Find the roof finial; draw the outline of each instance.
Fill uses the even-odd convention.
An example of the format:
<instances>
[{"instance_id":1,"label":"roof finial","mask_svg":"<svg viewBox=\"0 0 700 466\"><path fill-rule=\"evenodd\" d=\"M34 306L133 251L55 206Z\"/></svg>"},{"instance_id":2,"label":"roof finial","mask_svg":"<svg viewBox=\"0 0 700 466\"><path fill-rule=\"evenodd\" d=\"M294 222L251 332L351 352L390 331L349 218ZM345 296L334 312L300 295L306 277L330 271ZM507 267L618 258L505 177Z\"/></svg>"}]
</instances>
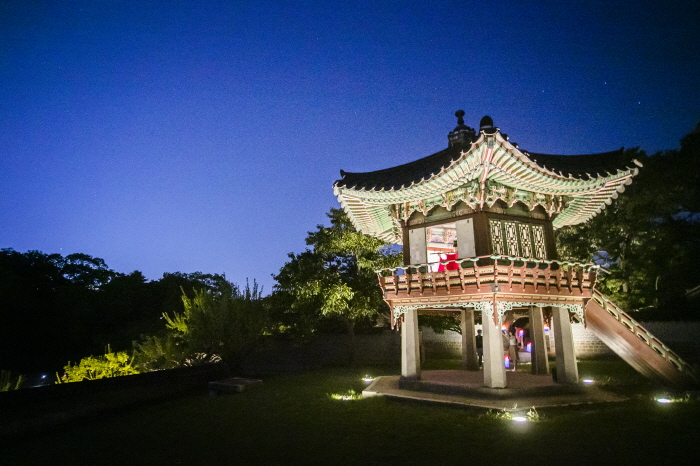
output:
<instances>
[{"instance_id":1,"label":"roof finial","mask_svg":"<svg viewBox=\"0 0 700 466\"><path fill-rule=\"evenodd\" d=\"M458 119L458 124L453 131L448 134L448 139L449 147L458 144L462 145L466 144L467 145L471 144L472 140L475 135L475 130L465 125L463 117L466 113L462 110L455 111L455 115Z\"/></svg>"}]
</instances>

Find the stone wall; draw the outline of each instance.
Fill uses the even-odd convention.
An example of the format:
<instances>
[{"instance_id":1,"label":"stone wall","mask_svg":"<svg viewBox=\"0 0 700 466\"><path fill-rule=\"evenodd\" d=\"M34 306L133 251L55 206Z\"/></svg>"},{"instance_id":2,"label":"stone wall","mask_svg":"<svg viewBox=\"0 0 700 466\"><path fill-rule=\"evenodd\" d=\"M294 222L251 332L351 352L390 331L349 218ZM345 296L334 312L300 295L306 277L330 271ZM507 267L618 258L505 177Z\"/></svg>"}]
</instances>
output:
<instances>
[{"instance_id":1,"label":"stone wall","mask_svg":"<svg viewBox=\"0 0 700 466\"><path fill-rule=\"evenodd\" d=\"M138 406L179 396L185 393L193 392L206 393L208 382L225 378L229 375L228 368L222 364L212 364L193 367L184 367L175 369L74 383L51 385L10 391L0 393L0 438L32 434L53 429L60 425L90 417L94 418L119 412Z\"/></svg>"},{"instance_id":2,"label":"stone wall","mask_svg":"<svg viewBox=\"0 0 700 466\"><path fill-rule=\"evenodd\" d=\"M461 351L462 346L461 335L456 332L447 330L443 333L435 333L431 328L425 328L421 330L421 337L424 351L426 357L443 358L462 358Z\"/></svg>"},{"instance_id":3,"label":"stone wall","mask_svg":"<svg viewBox=\"0 0 700 466\"><path fill-rule=\"evenodd\" d=\"M649 322L640 324L682 357L689 359L697 359L700 355L700 322ZM426 356L440 358L461 358L461 335L452 331L447 331L442 334L437 334L427 327L421 333ZM615 354L593 333L582 324L574 323L572 327L576 352L577 357ZM551 329L547 332L549 339L549 345L550 351L554 351L554 333Z\"/></svg>"},{"instance_id":4,"label":"stone wall","mask_svg":"<svg viewBox=\"0 0 700 466\"><path fill-rule=\"evenodd\" d=\"M572 326L572 331L574 339L575 352L577 357L581 357L600 355L607 355L614 354L592 331L588 329L582 324L578 323L574 323ZM550 338L552 352L554 345L554 333L551 329L548 333L551 333Z\"/></svg>"},{"instance_id":5,"label":"stone wall","mask_svg":"<svg viewBox=\"0 0 700 466\"><path fill-rule=\"evenodd\" d=\"M258 350L248 361L246 368L249 375L262 375L269 373L303 370L330 365L340 365L349 363L350 348L347 335L325 335L304 346L293 342L275 341ZM700 322L654 322L641 324L687 361L700 360ZM399 331L385 330L372 335L356 335L356 363L361 364L400 364L401 356L401 339ZM420 332L425 358L461 358L461 335L450 330L439 334L426 327ZM573 324L573 331L576 353L578 357L615 354L590 331L581 324ZM548 330L550 352L554 350L554 341L553 330Z\"/></svg>"}]
</instances>

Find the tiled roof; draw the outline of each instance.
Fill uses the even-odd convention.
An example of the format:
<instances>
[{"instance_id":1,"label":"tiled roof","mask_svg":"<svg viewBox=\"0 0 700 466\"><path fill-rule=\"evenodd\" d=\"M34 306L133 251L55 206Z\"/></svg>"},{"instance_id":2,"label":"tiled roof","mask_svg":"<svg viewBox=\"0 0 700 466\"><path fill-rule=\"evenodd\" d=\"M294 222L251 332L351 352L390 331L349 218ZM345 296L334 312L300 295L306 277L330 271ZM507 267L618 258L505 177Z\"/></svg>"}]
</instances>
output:
<instances>
[{"instance_id":1,"label":"tiled roof","mask_svg":"<svg viewBox=\"0 0 700 466\"><path fill-rule=\"evenodd\" d=\"M397 190L428 179L442 171L461 156L462 147L454 146L418 160L390 168L369 172L352 173L341 171L342 178L336 182L336 186L359 190L363 189L368 190Z\"/></svg>"},{"instance_id":2,"label":"tiled roof","mask_svg":"<svg viewBox=\"0 0 700 466\"><path fill-rule=\"evenodd\" d=\"M459 111L455 114L460 119L458 127L448 135L449 148L412 162L386 169L361 173L347 173L341 170L341 179L334 183L334 193L358 230L394 243L401 243L401 222L409 219L413 212L419 211L424 214L439 205L449 210L460 201L475 210L491 207L498 199L508 203L521 202L531 210L540 205L551 216L554 229L586 222L612 202L638 172L639 162L630 158L634 153L621 150L603 153L582 155L553 155L527 152L510 142L488 117L483 117L478 133L464 125L461 117Z\"/></svg>"},{"instance_id":3,"label":"tiled roof","mask_svg":"<svg viewBox=\"0 0 700 466\"><path fill-rule=\"evenodd\" d=\"M454 146L412 162L389 168L370 172L346 172L341 170L341 179L336 181L335 186L357 190L397 190L428 179L438 174L460 158L462 151L467 151L470 147ZM619 169L631 168L635 166L630 158L625 156L624 148L614 151L594 154L576 155L557 155L520 151L540 167L556 172L561 172L564 177L571 175L575 178L583 178L603 176L609 173L614 173Z\"/></svg>"},{"instance_id":4,"label":"tiled roof","mask_svg":"<svg viewBox=\"0 0 700 466\"><path fill-rule=\"evenodd\" d=\"M578 178L588 175L595 177L597 175L605 175L608 173L614 173L620 169L631 168L635 165L630 158L625 155L624 148L614 151L602 153L579 155L559 155L543 154L525 151L521 151L539 166L555 171Z\"/></svg>"}]
</instances>

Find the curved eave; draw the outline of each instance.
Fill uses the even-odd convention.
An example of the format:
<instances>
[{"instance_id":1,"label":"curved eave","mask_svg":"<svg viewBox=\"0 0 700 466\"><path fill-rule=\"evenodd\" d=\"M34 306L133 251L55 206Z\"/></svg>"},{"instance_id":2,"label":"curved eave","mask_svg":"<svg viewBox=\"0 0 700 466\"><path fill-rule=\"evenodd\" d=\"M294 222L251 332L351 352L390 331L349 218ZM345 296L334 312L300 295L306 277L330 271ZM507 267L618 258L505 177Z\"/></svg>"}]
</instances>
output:
<instances>
[{"instance_id":1,"label":"curved eave","mask_svg":"<svg viewBox=\"0 0 700 466\"><path fill-rule=\"evenodd\" d=\"M488 179L519 190L567 197L571 201L552 223L555 228L586 222L599 212L617 196L638 172L637 167L630 167L602 176L574 177L537 164L524 153L514 146L499 132L492 134L481 132L478 138L466 152L462 151L458 157L431 176L394 189L371 189L348 187L339 180L334 184L334 193L358 230L394 243L401 243L400 233L390 213L390 205L422 200L449 192L475 180L482 184Z\"/></svg>"}]
</instances>

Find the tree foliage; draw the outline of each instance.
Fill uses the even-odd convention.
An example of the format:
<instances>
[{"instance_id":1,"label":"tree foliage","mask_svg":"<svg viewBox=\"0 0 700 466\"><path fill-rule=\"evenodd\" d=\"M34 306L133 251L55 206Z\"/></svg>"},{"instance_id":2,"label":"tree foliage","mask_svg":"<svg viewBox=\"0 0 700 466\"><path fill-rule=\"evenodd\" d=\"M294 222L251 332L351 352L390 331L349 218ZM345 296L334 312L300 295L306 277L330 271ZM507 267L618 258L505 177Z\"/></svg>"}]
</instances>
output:
<instances>
[{"instance_id":1,"label":"tree foliage","mask_svg":"<svg viewBox=\"0 0 700 466\"><path fill-rule=\"evenodd\" d=\"M649 156L633 148L634 154L644 165L630 187L600 214L585 224L561 229L557 236L559 253L562 259L593 261L603 265L605 272L601 277L598 287L629 311L658 309L668 316L687 314L694 304L686 300L686 291L700 285L700 280L695 262L700 250L700 125L682 140L680 149L662 152Z\"/></svg>"},{"instance_id":2,"label":"tree foliage","mask_svg":"<svg viewBox=\"0 0 700 466\"><path fill-rule=\"evenodd\" d=\"M0 392L3 392L20 389L25 381L24 376L22 375L13 376L11 372L4 370L0 370Z\"/></svg>"},{"instance_id":3,"label":"tree foliage","mask_svg":"<svg viewBox=\"0 0 700 466\"><path fill-rule=\"evenodd\" d=\"M164 316L169 333L164 337L147 339L141 349L161 358L165 359L164 364L172 366L177 362L167 359L168 355L183 358L178 364L191 364L201 361L215 361L221 359L235 369L239 369L244 359L258 344L268 324L266 305L255 281L252 287L248 284L242 289L231 283L224 280L211 290L202 289L194 290L194 294L191 298L183 291L184 312ZM162 350L161 355L157 354L157 350Z\"/></svg>"},{"instance_id":4,"label":"tree foliage","mask_svg":"<svg viewBox=\"0 0 700 466\"><path fill-rule=\"evenodd\" d=\"M343 322L351 337L352 345L355 326L360 320L373 320L382 312L389 312L382 298L375 271L379 268L398 265L401 259L399 253L391 249L389 244L376 238L358 232L342 209L332 209L328 214L331 226L318 225L316 231L309 232L306 240L307 250L299 254L289 254L290 259L275 277L277 283L273 297L273 303L278 312L279 320L286 329L306 338L319 328L325 319L336 318Z\"/></svg>"},{"instance_id":5,"label":"tree foliage","mask_svg":"<svg viewBox=\"0 0 700 466\"><path fill-rule=\"evenodd\" d=\"M189 273L165 273L161 279L148 282L140 271L125 274L112 271L102 259L79 253L66 256L32 251L22 253L9 249L0 249L0 294L4 297L0 303L0 368L26 373L37 371L54 371L62 367L66 360L78 360L87 354L99 354L108 344L119 351L128 350L141 335L158 335L163 327L162 314L183 313L182 290L190 297L194 296L194 289L214 289L226 279L218 274Z\"/></svg>"},{"instance_id":6,"label":"tree foliage","mask_svg":"<svg viewBox=\"0 0 700 466\"><path fill-rule=\"evenodd\" d=\"M86 380L93 380L128 375L138 374L139 370L133 366L133 357L125 352L112 352L108 345L104 355L98 356L89 356L81 359L79 363L75 364L69 362L64 368L64 374L56 379L58 383L80 382Z\"/></svg>"}]
</instances>

